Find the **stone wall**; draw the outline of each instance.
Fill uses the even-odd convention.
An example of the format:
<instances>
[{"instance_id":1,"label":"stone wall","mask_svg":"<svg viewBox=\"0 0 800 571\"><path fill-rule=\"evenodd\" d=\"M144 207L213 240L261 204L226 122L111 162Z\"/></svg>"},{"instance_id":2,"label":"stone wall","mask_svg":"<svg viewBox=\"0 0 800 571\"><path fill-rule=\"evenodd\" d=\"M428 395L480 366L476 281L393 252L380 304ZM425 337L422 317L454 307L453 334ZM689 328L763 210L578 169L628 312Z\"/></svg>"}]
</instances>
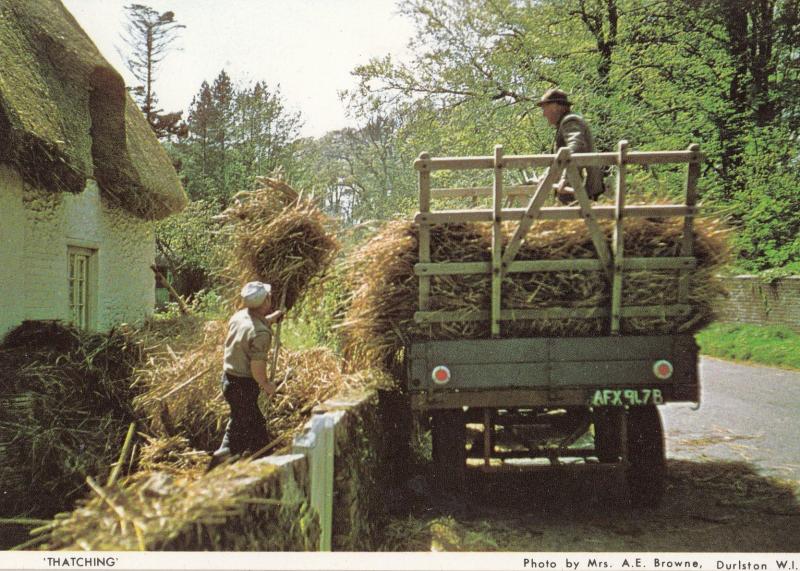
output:
<instances>
[{"instance_id":1,"label":"stone wall","mask_svg":"<svg viewBox=\"0 0 800 571\"><path fill-rule=\"evenodd\" d=\"M746 323L764 325L784 325L800 332L800 276L792 276L774 280L769 282L760 277L743 275L721 279L729 295L716 301L717 322Z\"/></svg>"}]
</instances>

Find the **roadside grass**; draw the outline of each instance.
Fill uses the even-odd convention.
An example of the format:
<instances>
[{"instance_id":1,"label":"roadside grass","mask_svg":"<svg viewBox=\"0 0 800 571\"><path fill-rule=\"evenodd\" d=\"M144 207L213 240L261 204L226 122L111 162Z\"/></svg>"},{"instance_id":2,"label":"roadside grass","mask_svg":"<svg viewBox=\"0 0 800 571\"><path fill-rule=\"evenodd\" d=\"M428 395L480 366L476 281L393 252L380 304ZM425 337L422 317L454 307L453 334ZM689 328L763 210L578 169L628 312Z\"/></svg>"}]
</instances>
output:
<instances>
[{"instance_id":1,"label":"roadside grass","mask_svg":"<svg viewBox=\"0 0 800 571\"><path fill-rule=\"evenodd\" d=\"M749 324L715 323L696 334L696 338L702 354L719 358L757 363L770 366L796 369L800 369L800 334L784 326L764 326Z\"/></svg>"}]
</instances>

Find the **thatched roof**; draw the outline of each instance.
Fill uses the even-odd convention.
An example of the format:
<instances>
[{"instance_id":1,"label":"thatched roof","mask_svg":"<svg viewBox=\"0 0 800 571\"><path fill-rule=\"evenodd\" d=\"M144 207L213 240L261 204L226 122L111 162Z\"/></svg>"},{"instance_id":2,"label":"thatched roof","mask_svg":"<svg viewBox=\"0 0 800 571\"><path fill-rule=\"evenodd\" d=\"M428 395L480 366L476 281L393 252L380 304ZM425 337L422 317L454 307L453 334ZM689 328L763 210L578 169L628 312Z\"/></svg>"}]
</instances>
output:
<instances>
[{"instance_id":1,"label":"thatched roof","mask_svg":"<svg viewBox=\"0 0 800 571\"><path fill-rule=\"evenodd\" d=\"M73 17L58 0L0 0L0 162L13 164L27 181L52 191L77 193L84 190L87 178L94 178L105 196L141 218L159 219L185 207L186 197L170 160L127 92L122 77L111 67Z\"/></svg>"}]
</instances>

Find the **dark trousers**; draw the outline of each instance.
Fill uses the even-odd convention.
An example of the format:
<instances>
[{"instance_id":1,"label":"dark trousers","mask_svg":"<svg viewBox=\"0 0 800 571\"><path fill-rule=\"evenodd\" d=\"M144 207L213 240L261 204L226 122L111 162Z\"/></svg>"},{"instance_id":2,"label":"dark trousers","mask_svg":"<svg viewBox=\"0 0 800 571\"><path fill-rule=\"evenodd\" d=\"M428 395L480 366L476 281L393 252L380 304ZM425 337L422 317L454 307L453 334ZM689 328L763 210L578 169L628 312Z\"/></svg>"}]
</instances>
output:
<instances>
[{"instance_id":1,"label":"dark trousers","mask_svg":"<svg viewBox=\"0 0 800 571\"><path fill-rule=\"evenodd\" d=\"M222 380L222 389L223 395L230 407L230 416L219 452L229 451L232 455L257 452L269 442L269 437L266 427L266 421L258 406L259 386L253 378L239 377L223 373Z\"/></svg>"}]
</instances>

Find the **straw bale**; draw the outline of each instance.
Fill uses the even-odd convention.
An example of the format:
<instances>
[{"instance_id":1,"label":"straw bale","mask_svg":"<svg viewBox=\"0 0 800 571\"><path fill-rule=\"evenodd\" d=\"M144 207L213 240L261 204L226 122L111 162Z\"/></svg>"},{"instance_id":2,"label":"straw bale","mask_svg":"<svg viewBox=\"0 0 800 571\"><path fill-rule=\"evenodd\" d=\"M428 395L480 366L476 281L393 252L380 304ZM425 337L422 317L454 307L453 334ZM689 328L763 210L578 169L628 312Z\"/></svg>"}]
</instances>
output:
<instances>
[{"instance_id":1,"label":"straw bale","mask_svg":"<svg viewBox=\"0 0 800 571\"><path fill-rule=\"evenodd\" d=\"M240 193L236 201L222 216L232 234L234 245L229 264L225 273L231 284L231 299L235 300L242 283L253 280L263 281L272 285L276 303L285 298L285 308L290 309L317 284L330 267L339 250L339 244L335 237L335 227L332 220L321 212L312 201L305 199L286 183L277 179L259 178L259 188L251 192Z\"/></svg>"},{"instance_id":2,"label":"straw bale","mask_svg":"<svg viewBox=\"0 0 800 571\"><path fill-rule=\"evenodd\" d=\"M418 279L412 271L418 259L417 227L409 221L389 222L378 234L349 256L347 263L353 297L341 329L345 356L351 368L379 365L389 369L401 359L403 347L408 341L420 339L469 339L490 337L489 321L420 325L413 321L413 313L418 310ZM678 317L629 318L622 321L622 332L630 334L664 334L680 331L693 332L712 317L711 299L721 290L712 275L727 258L726 231L718 221L699 218L696 222L695 254L699 267L691 273L689 303L693 308L690 315ZM601 272L560 271L510 274L504 277L502 292L504 309L536 309L552 307L610 307L610 286ZM517 260L543 260L596 258L596 251L583 221L538 221L528 235L517 256ZM490 227L484 224L434 225L431 230L431 261L490 261L491 239ZM668 257L680 255L683 225L681 219L628 219L625 228L625 255L629 257ZM430 311L488 310L490 306L491 281L489 274L466 276L435 276L431 278ZM678 271L633 271L623 274L623 304L659 306L677 303ZM578 336L608 334L609 319L583 319L506 320L500 324L502 336ZM610 242L613 225L605 220L600 226ZM515 225L505 225L504 242L509 240Z\"/></svg>"}]
</instances>

